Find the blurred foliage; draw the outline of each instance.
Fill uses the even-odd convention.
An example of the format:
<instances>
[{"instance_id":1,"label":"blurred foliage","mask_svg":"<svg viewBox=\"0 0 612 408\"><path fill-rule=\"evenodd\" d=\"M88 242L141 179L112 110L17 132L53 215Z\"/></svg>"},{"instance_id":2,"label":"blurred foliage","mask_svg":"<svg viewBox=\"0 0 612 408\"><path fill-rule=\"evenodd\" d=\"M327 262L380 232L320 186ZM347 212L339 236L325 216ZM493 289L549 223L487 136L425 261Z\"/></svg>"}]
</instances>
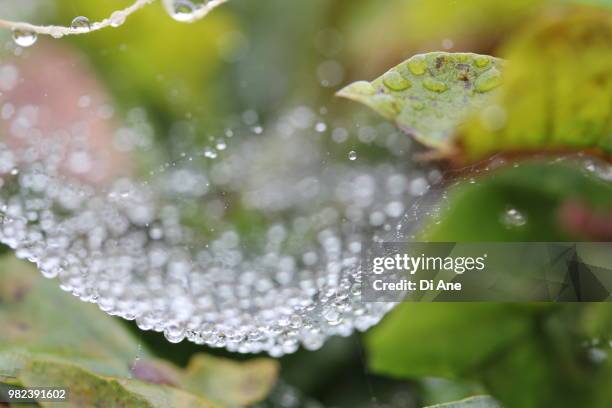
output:
<instances>
[{"instance_id":1,"label":"blurred foliage","mask_svg":"<svg viewBox=\"0 0 612 408\"><path fill-rule=\"evenodd\" d=\"M223 64L222 55L232 53L236 47L240 47L241 38L232 35L238 27L234 16L220 8L200 23L192 24L179 23L171 18L163 11L160 3L146 7L128 18L125 24L117 28L110 28L86 35L63 39L78 46L91 62L114 95L116 104L124 110L136 107L145 107L153 123L167 133L170 124L178 119L196 118L200 121L213 120L218 115L225 113L228 107L227 101L215 92L220 84L214 83ZM64 0L57 2L55 18L64 24L76 15L83 15L93 20L107 17L112 11L125 7L125 0L110 0L98 2Z\"/></svg>"},{"instance_id":2,"label":"blurred foliage","mask_svg":"<svg viewBox=\"0 0 612 408\"><path fill-rule=\"evenodd\" d=\"M488 56L465 53L451 53L435 52L414 56L384 74L370 83L365 81L356 82L339 91L337 95L360 102L368 106L386 118L395 122L398 127L425 145L445 150L449 148L451 138L456 128L468 113L484 108L489 102L494 89L501 84L501 75L502 61Z\"/></svg>"},{"instance_id":3,"label":"blurred foliage","mask_svg":"<svg viewBox=\"0 0 612 408\"><path fill-rule=\"evenodd\" d=\"M234 407L245 406L264 398L275 383L278 369L276 362L266 359L254 359L241 363L198 353L193 356L185 370L155 358L117 319L106 315L93 305L86 305L62 292L54 282L42 279L33 267L26 263L5 255L0 263L0 325L3 329L0 333L0 381L30 387L52 385L70 388L70 399L67 406L211 407Z\"/></svg>"},{"instance_id":4,"label":"blurred foliage","mask_svg":"<svg viewBox=\"0 0 612 408\"><path fill-rule=\"evenodd\" d=\"M469 159L477 159L497 151L511 151L569 149L595 149L606 155L612 155L612 48L612 14L595 8L581 7L572 7L544 17L531 24L527 29L510 40L503 53L509 62L499 96L492 108L483 110L476 119L466 124L460 134L459 141Z\"/></svg>"},{"instance_id":5,"label":"blurred foliage","mask_svg":"<svg viewBox=\"0 0 612 408\"><path fill-rule=\"evenodd\" d=\"M370 333L368 346L371 366L377 372L401 377L416 378L427 376L478 380L506 407L606 407L610 402L607 385L612 381L612 365L607 361L600 365L588 359L583 342L591 338L608 338L612 330L609 304L584 306L488 303L484 304L406 304L399 307ZM612 186L585 170L572 165L535 162L499 170L483 177L475 183L464 183L449 192L448 205L440 217L424 235L424 239L443 242L558 241L578 239L567 234L558 218L559 209L565 200L581 200L592 208L609 210L612 206ZM510 228L501 221L508 204L522 213L527 221L522 227Z\"/></svg>"},{"instance_id":6,"label":"blurred foliage","mask_svg":"<svg viewBox=\"0 0 612 408\"><path fill-rule=\"evenodd\" d=\"M593 313L593 306L549 305L478 304L462 303L450 304L440 303L406 303L401 305L370 333L368 345L370 364L375 372L401 378L417 378L430 375L481 381L489 392L507 408L554 407L573 407L582 406L596 408L609 406L609 385L612 380L612 364L607 360L603 362L588 360L588 349L582 346L589 334L576 329L586 314Z\"/></svg>"},{"instance_id":7,"label":"blurred foliage","mask_svg":"<svg viewBox=\"0 0 612 408\"><path fill-rule=\"evenodd\" d=\"M483 0L388 0L382 8L378 2L362 2L361 7L356 7L354 12L346 17L351 19L347 39L347 51L354 61L368 61L368 64L352 63L359 76L374 75L393 63L400 62L395 58L422 52L440 50L444 40L452 40L451 49L481 53L491 53L497 46L504 39L527 19L537 13L543 5L555 1L535 0L522 0L499 2Z\"/></svg>"},{"instance_id":8,"label":"blurred foliage","mask_svg":"<svg viewBox=\"0 0 612 408\"><path fill-rule=\"evenodd\" d=\"M589 236L589 230L583 231L583 236L577 235L578 231L571 231L568 225L564 225L563 211L567 203L579 202L594 212L608 213L612 208L612 184L576 164L533 161L495 170L479 177L469 178L459 184L448 192L448 201L440 218L429 222L422 234L422 239L426 241L453 242L527 242L534 241L547 242L570 241L593 238ZM525 224L515 227L504 222L504 215L510 210L514 210L524 218Z\"/></svg>"}]
</instances>

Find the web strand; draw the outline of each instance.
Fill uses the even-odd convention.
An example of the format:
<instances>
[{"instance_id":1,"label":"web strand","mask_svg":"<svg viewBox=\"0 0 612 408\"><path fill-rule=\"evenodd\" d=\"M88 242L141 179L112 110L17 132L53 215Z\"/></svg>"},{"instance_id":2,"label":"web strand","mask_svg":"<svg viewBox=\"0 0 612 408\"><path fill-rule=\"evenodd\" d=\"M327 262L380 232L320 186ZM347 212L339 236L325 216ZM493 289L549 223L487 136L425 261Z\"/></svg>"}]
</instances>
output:
<instances>
[{"instance_id":1,"label":"web strand","mask_svg":"<svg viewBox=\"0 0 612 408\"><path fill-rule=\"evenodd\" d=\"M136 0L133 4L124 9L115 11L106 19L96 22L91 23L88 27L72 27L53 25L36 25L25 22L18 22L0 19L0 28L16 30L43 35L49 35L58 38L69 35L78 35L100 30L109 27L117 27L123 24L130 15L143 8L157 1L158 0ZM193 12L180 20L183 22L194 22L208 15L212 10L228 1L229 0L212 0L205 4L194 8ZM173 0L162 0L164 6L170 15L174 16L176 12L174 9L175 5Z\"/></svg>"}]
</instances>

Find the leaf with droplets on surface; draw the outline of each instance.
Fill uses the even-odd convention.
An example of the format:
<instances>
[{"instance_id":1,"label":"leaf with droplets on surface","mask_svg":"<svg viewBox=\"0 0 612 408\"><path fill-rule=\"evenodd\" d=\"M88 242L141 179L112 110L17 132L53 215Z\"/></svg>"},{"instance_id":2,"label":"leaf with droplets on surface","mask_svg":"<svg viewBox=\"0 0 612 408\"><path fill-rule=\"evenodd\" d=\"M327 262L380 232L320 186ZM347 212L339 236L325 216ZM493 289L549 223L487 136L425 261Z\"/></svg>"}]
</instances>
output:
<instances>
[{"instance_id":1,"label":"leaf with droplets on surface","mask_svg":"<svg viewBox=\"0 0 612 408\"><path fill-rule=\"evenodd\" d=\"M103 406L126 406L165 407L169 406L202 408L243 406L257 402L265 397L276 381L278 366L273 360L261 358L240 362L199 354L195 355L185 369L154 358L119 321L105 314L92 305L85 305L59 289L53 282L41 278L32 266L5 255L0 261L0 328L0 381L27 386L65 386L70 388L70 406L93 406L97 403ZM60 311L71 310L69 317Z\"/></svg>"},{"instance_id":2,"label":"leaf with droplets on surface","mask_svg":"<svg viewBox=\"0 0 612 408\"><path fill-rule=\"evenodd\" d=\"M470 112L483 108L490 101L494 91L501 83L502 60L488 56L469 53L456 53L434 52L414 56L388 71L383 75L371 82L363 81L356 82L339 91L337 95L365 104L386 118L392 120L403 130L425 145L441 149L448 149L451 145L451 138L456 128Z\"/></svg>"},{"instance_id":3,"label":"leaf with droplets on surface","mask_svg":"<svg viewBox=\"0 0 612 408\"><path fill-rule=\"evenodd\" d=\"M490 105L470 119L460 130L458 140L463 152L462 157L466 161L475 161L500 151L583 150L595 150L608 158L612 157L612 57L612 13L600 8L584 7L569 7L538 19L506 46L503 55L510 62L504 74L504 83Z\"/></svg>"},{"instance_id":4,"label":"leaf with droplets on surface","mask_svg":"<svg viewBox=\"0 0 612 408\"><path fill-rule=\"evenodd\" d=\"M486 396L475 396L458 401L440 404L432 406L426 408L501 408L501 405L494 399L490 397Z\"/></svg>"}]
</instances>

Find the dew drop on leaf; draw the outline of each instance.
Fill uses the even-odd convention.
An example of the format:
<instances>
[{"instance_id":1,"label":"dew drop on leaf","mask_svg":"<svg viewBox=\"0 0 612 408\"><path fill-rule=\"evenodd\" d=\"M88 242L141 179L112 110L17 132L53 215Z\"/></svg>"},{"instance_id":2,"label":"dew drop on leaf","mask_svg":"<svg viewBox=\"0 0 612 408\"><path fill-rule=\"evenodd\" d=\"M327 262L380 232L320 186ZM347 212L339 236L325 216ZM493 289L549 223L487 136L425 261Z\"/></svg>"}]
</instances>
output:
<instances>
[{"instance_id":1,"label":"dew drop on leaf","mask_svg":"<svg viewBox=\"0 0 612 408\"><path fill-rule=\"evenodd\" d=\"M475 84L475 88L477 92L487 92L492 90L501 85L502 80L502 76L500 71L494 68L492 68L485 72L476 80Z\"/></svg>"},{"instance_id":2,"label":"dew drop on leaf","mask_svg":"<svg viewBox=\"0 0 612 408\"><path fill-rule=\"evenodd\" d=\"M426 61L423 57L419 57L417 56L408 61L407 66L411 73L418 76L424 74L426 70L427 66L427 62Z\"/></svg>"},{"instance_id":3,"label":"dew drop on leaf","mask_svg":"<svg viewBox=\"0 0 612 408\"><path fill-rule=\"evenodd\" d=\"M525 215L518 211L516 208L511 207L506 209L502 216L501 220L504 225L509 228L515 228L524 226L527 222Z\"/></svg>"},{"instance_id":4,"label":"dew drop on leaf","mask_svg":"<svg viewBox=\"0 0 612 408\"><path fill-rule=\"evenodd\" d=\"M445 92L448 88L448 87L444 82L431 78L426 78L423 82L423 86L427 89L434 92L440 93Z\"/></svg>"},{"instance_id":5,"label":"dew drop on leaf","mask_svg":"<svg viewBox=\"0 0 612 408\"><path fill-rule=\"evenodd\" d=\"M383 77L383 82L386 87L394 91L401 91L406 89L411 86L411 82L404 78L396 71L388 71Z\"/></svg>"}]
</instances>

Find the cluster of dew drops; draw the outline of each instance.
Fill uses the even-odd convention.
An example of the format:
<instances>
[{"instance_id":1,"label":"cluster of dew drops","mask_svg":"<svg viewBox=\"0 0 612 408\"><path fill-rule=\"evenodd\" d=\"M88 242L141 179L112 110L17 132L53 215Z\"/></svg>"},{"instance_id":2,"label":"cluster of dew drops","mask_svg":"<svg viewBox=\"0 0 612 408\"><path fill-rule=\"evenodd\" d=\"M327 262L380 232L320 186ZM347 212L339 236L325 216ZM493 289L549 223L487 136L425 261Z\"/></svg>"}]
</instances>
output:
<instances>
[{"instance_id":1,"label":"cluster of dew drops","mask_svg":"<svg viewBox=\"0 0 612 408\"><path fill-rule=\"evenodd\" d=\"M173 161L154 166L148 175L117 177L102 187L88 182L81 174L94 167L100 152L88 146L81 133L88 129L75 125L63 131L43 135L31 106L15 106L2 110L7 129L18 143L0 142L0 242L14 249L17 256L35 263L45 277L58 279L62 289L98 306L107 313L135 321L141 329L162 332L170 342L190 341L244 353L265 351L275 357L303 348L317 350L330 335L346 336L373 326L395 305L388 303L368 303L361 300L361 244L372 240L404 239L410 203L422 198L440 175L436 170L413 169L402 157L382 162L358 160L351 137L359 144L376 144L396 155L409 149L411 143L387 124L354 128L325 123L317 110L304 106L294 107L262 126L253 112L247 112L234 129L226 129L222 137L213 137L212 147L187 146ZM137 108L127 113L125 124L112 135L115 148L136 156L152 149L154 134L144 111ZM334 160L329 159L329 142L342 147ZM236 214L248 214L247 222L236 220ZM194 213L203 225L188 222Z\"/></svg>"},{"instance_id":2,"label":"cluster of dew drops","mask_svg":"<svg viewBox=\"0 0 612 408\"><path fill-rule=\"evenodd\" d=\"M41 134L33 107L7 104L2 114L17 144L0 142L0 242L14 249L17 256L35 263L46 278L58 278L61 288L113 315L136 321L139 328L162 332L170 342L190 341L244 353L266 351L274 356L294 352L301 345L314 351L331 335L350 335L355 329L364 330L377 323L393 305L361 302L361 243L385 235L397 235L410 202L426 193L430 179L440 177L419 172L408 177L405 164L358 164L355 149L327 166L326 139L341 144L349 138L349 129L329 126L317 117L318 112L303 106L287 111L264 130L253 111L243 114L244 129L229 129L210 146L193 153L192 145L174 161L159 165L144 178L119 177L103 189L78 176L92 169L100 153L90 148L78 132L88 132L80 125L55 134ZM137 155L140 148L153 145L151 127L138 109L113 136L116 149ZM362 143L380 143L391 151L402 151L407 140L390 131L364 127L357 136ZM233 220L233 207L266 220L256 233ZM198 8L192 2L176 0L171 14L177 21L187 21ZM36 33L14 29L14 40L18 46L29 47L37 41ZM71 29L86 32L92 28L88 18L80 16L72 20ZM205 228L191 226L185 220L194 209L207 224ZM117 12L110 17L112 27L122 24L126 16ZM242 131L253 137L234 138L231 150L227 141ZM257 235L256 243L248 242L244 235Z\"/></svg>"}]
</instances>

